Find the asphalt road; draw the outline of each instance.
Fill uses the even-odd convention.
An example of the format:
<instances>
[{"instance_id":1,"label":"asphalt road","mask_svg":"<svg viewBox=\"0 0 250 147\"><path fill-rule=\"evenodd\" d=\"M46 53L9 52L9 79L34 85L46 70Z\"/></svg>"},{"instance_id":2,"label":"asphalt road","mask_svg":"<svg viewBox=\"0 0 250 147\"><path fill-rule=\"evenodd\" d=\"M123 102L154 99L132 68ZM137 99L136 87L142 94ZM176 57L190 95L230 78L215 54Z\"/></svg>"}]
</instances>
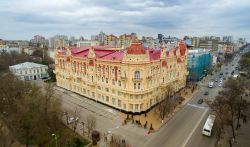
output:
<instances>
[{"instance_id":1,"label":"asphalt road","mask_svg":"<svg viewBox=\"0 0 250 147\"><path fill-rule=\"evenodd\" d=\"M166 125L162 127L160 131L156 133L149 139L145 142L144 146L149 147L214 147L216 140L214 133L211 137L204 136L201 132L207 118L211 111L206 103L200 104L196 103L200 98L204 98L212 100L218 93L223 88L218 86L218 82L215 82L215 87L211 88L208 88L208 82L216 78L220 79L219 76L222 71L223 77L227 78L231 76L231 71L239 72L235 69L241 56L236 56L232 62L226 66L222 67L222 69L218 72L212 76L208 78L206 82L200 82L199 84L201 88L194 96L193 99L188 102ZM209 92L209 96L204 96L205 91Z\"/></svg>"},{"instance_id":2,"label":"asphalt road","mask_svg":"<svg viewBox=\"0 0 250 147\"><path fill-rule=\"evenodd\" d=\"M145 130L133 127L127 126L121 126L122 119L121 121L115 110L103 105L81 97L81 96L71 93L66 93L62 91L56 91L56 95L61 98L63 107L66 111L71 111L71 115L75 110L77 108L79 112L80 121L86 120L86 117L90 114L95 116L97 120L97 126L96 128L102 132L106 132L112 130L112 132L119 134L131 143L133 147L140 147L144 146L149 147L213 147L216 140L214 135L210 137L203 136L201 132L203 126L210 112L209 107L204 103L199 105L197 102L200 98L209 99L213 99L222 88L217 86L217 83L214 88L208 88L208 82L212 79L218 78L220 73L223 72L225 78L226 77L231 76L231 72L236 69L235 68L240 57L236 57L228 66L224 66L219 72L214 75L199 83L200 89L188 103L184 105L182 109L174 115L170 121L161 128L158 132L147 135ZM209 96L204 96L205 91L209 92Z\"/></svg>"}]
</instances>

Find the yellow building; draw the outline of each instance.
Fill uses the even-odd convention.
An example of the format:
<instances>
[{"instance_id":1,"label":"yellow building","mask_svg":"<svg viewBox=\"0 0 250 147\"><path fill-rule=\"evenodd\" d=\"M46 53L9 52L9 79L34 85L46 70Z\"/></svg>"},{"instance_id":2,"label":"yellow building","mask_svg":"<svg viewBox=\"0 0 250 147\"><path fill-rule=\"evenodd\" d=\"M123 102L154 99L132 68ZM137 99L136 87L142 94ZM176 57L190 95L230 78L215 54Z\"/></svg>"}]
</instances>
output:
<instances>
[{"instance_id":1,"label":"yellow building","mask_svg":"<svg viewBox=\"0 0 250 147\"><path fill-rule=\"evenodd\" d=\"M118 42L118 39L115 35L111 34L112 35L106 35L104 39L104 44L106 45L110 45L114 47L116 47Z\"/></svg>"},{"instance_id":2,"label":"yellow building","mask_svg":"<svg viewBox=\"0 0 250 147\"><path fill-rule=\"evenodd\" d=\"M107 46L99 46L75 48L61 48L56 50L55 59L55 70L57 82L57 86L61 87L87 97L94 100L105 104L126 112L139 113L146 111L159 102L166 96L170 87L174 89L171 90L177 91L184 87L186 83L186 77L188 73L187 68L187 49L183 41L180 41L175 49L173 47L168 51L162 46L161 50L149 49L143 48L141 44L137 42L131 44L131 46L124 50L106 50Z\"/></svg>"}]
</instances>

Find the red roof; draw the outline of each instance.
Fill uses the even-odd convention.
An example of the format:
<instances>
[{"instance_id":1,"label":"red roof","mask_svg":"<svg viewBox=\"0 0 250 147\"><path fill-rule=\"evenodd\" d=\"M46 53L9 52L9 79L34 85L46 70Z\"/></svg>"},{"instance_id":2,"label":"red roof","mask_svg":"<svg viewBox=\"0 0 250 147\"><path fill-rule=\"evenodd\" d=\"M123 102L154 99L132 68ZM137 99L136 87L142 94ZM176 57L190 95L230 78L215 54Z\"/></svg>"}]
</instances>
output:
<instances>
[{"instance_id":1,"label":"red roof","mask_svg":"<svg viewBox=\"0 0 250 147\"><path fill-rule=\"evenodd\" d=\"M142 45L143 44L136 42L138 43L132 43L128 49L127 53L130 54L145 54L145 50Z\"/></svg>"},{"instance_id":2,"label":"red roof","mask_svg":"<svg viewBox=\"0 0 250 147\"><path fill-rule=\"evenodd\" d=\"M161 59L160 58L161 54L161 50L149 49L148 52L149 50L150 61L155 60Z\"/></svg>"},{"instance_id":3,"label":"red roof","mask_svg":"<svg viewBox=\"0 0 250 147\"><path fill-rule=\"evenodd\" d=\"M93 48L97 59L114 60L118 61L122 61L125 52L123 51L125 50L111 50L112 46L86 46L84 47L72 48L72 51L71 49L72 56L86 58L89 52L90 47L91 48ZM134 55L144 54L146 53L146 49L149 53L150 61L159 60L161 55L161 50L158 50L151 48L144 49L142 45L143 44L136 42L138 43L132 43L130 47L128 48L127 53L130 54L136 54ZM185 54L186 48L185 44L182 42L180 42L179 45L180 50L180 54L183 55ZM60 54L66 53L66 49L65 51L64 49L59 51ZM168 52L167 50L166 55L169 56L169 51ZM174 51L174 55L176 55L176 51ZM182 60L178 59L178 63L179 62ZM169 49L172 50L173 50L173 48Z\"/></svg>"},{"instance_id":4,"label":"red roof","mask_svg":"<svg viewBox=\"0 0 250 147\"><path fill-rule=\"evenodd\" d=\"M185 53L187 49L186 45L185 45L184 41L180 41L179 43L180 53L182 57Z\"/></svg>"}]
</instances>

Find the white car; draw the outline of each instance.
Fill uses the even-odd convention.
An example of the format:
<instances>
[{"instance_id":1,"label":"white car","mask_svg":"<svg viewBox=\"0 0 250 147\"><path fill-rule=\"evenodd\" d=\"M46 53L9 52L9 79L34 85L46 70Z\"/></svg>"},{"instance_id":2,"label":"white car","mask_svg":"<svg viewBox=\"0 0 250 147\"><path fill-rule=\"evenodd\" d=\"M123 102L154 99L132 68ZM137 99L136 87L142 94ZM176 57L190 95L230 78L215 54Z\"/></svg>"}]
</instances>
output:
<instances>
[{"instance_id":1,"label":"white car","mask_svg":"<svg viewBox=\"0 0 250 147\"><path fill-rule=\"evenodd\" d=\"M219 83L218 86L221 87L222 87L222 83Z\"/></svg>"}]
</instances>

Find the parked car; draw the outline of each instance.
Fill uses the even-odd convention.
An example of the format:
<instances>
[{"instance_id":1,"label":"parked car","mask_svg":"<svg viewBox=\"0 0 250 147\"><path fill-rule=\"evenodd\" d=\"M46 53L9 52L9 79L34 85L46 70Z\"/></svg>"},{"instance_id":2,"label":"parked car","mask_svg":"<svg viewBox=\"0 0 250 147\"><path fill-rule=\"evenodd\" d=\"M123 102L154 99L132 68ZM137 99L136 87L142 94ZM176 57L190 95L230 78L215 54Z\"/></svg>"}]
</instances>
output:
<instances>
[{"instance_id":1,"label":"parked car","mask_svg":"<svg viewBox=\"0 0 250 147\"><path fill-rule=\"evenodd\" d=\"M197 103L200 104L204 103L203 102L203 99L201 99L203 98L199 99Z\"/></svg>"},{"instance_id":2,"label":"parked car","mask_svg":"<svg viewBox=\"0 0 250 147\"><path fill-rule=\"evenodd\" d=\"M209 94L207 90L204 94L204 95L208 95Z\"/></svg>"}]
</instances>

